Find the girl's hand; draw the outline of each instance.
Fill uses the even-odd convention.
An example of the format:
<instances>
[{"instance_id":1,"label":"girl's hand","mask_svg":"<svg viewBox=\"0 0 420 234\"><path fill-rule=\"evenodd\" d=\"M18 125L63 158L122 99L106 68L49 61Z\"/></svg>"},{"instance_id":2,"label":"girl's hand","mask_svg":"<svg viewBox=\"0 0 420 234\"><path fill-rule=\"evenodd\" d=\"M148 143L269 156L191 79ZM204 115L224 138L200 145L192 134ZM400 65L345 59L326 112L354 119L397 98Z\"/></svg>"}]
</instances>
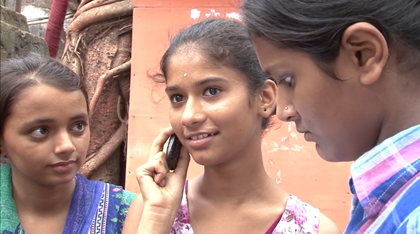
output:
<instances>
[{"instance_id":1,"label":"girl's hand","mask_svg":"<svg viewBox=\"0 0 420 234\"><path fill-rule=\"evenodd\" d=\"M172 128L165 128L154 141L151 148L149 161L137 169L136 174L144 204L144 208L165 211L162 213L167 213L176 214L181 202L188 167L190 159L189 154L184 147L182 147L177 167L173 172L169 172L165 157L166 153L163 150L164 144L173 132Z\"/></svg>"}]
</instances>

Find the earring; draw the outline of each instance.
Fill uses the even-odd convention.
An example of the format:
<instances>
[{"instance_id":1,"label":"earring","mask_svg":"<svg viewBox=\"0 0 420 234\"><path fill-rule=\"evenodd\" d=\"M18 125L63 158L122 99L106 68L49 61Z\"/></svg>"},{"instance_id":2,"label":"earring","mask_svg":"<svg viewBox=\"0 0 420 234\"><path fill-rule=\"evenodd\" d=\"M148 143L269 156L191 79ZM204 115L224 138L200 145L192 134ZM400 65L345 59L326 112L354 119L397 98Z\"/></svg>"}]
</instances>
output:
<instances>
[{"instance_id":1,"label":"earring","mask_svg":"<svg viewBox=\"0 0 420 234\"><path fill-rule=\"evenodd\" d=\"M264 112L268 109L264 108Z\"/></svg>"},{"instance_id":2,"label":"earring","mask_svg":"<svg viewBox=\"0 0 420 234\"><path fill-rule=\"evenodd\" d=\"M286 105L285 110L288 110L288 106L287 107Z\"/></svg>"}]
</instances>

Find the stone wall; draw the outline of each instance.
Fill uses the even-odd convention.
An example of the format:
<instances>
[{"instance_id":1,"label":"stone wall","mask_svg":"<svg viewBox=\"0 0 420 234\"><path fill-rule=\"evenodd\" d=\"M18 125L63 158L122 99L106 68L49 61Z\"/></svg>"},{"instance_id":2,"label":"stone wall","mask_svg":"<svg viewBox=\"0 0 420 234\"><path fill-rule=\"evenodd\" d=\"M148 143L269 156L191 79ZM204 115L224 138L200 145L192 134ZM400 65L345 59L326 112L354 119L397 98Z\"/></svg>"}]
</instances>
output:
<instances>
[{"instance_id":1,"label":"stone wall","mask_svg":"<svg viewBox=\"0 0 420 234\"><path fill-rule=\"evenodd\" d=\"M0 62L8 58L27 55L30 51L39 53L43 55L48 55L49 51L46 43L42 38L29 33L27 22L26 18L22 15L6 7L2 4L0 4ZM7 159L3 157L0 157L0 165L7 163ZM1 0L0 3L4 3Z\"/></svg>"},{"instance_id":2,"label":"stone wall","mask_svg":"<svg viewBox=\"0 0 420 234\"><path fill-rule=\"evenodd\" d=\"M49 55L48 47L43 38L34 35L29 32L26 18L21 14L14 11L0 4L0 28L1 26L0 35L0 59L3 60L13 57L18 56L22 56L26 55L30 52L36 52L45 55Z\"/></svg>"}]
</instances>

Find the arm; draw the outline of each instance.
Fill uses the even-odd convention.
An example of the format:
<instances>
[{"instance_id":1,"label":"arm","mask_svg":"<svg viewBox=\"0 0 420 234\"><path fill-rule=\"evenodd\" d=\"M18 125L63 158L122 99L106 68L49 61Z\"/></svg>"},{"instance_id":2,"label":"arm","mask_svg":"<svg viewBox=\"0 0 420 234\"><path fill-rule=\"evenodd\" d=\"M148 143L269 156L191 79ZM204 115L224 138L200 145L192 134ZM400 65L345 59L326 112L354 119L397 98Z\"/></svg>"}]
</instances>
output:
<instances>
[{"instance_id":1,"label":"arm","mask_svg":"<svg viewBox=\"0 0 420 234\"><path fill-rule=\"evenodd\" d=\"M127 216L126 216L123 229L121 234L125 234L136 233L140 222L142 217L143 209L143 200L141 194L138 194L131 204L128 210Z\"/></svg>"},{"instance_id":2,"label":"arm","mask_svg":"<svg viewBox=\"0 0 420 234\"><path fill-rule=\"evenodd\" d=\"M169 209L161 209L154 207L148 207L146 205L143 212L143 216L138 227L137 234L167 234L171 231L177 211L177 209L167 210Z\"/></svg>"},{"instance_id":3,"label":"arm","mask_svg":"<svg viewBox=\"0 0 420 234\"><path fill-rule=\"evenodd\" d=\"M182 147L181 152L177 167L173 172L169 172L164 151L162 153L163 146L168 138L173 132L171 128L167 128L156 138L152 145L151 154L153 154L146 163L137 169L136 174L141 193L136 198L131 205L129 209L122 233L125 234L166 234L170 232L175 218L181 202L183 190L190 158L189 153Z\"/></svg>"},{"instance_id":4,"label":"arm","mask_svg":"<svg viewBox=\"0 0 420 234\"><path fill-rule=\"evenodd\" d=\"M324 215L325 214L320 213L320 221L318 229L318 233L321 234L340 234L342 233L334 222Z\"/></svg>"},{"instance_id":5,"label":"arm","mask_svg":"<svg viewBox=\"0 0 420 234\"><path fill-rule=\"evenodd\" d=\"M125 234L135 233L140 234L168 234L172 227L175 217L176 217L177 209L170 209L155 207L144 204L140 193L133 201L130 207L127 215L122 233Z\"/></svg>"}]
</instances>

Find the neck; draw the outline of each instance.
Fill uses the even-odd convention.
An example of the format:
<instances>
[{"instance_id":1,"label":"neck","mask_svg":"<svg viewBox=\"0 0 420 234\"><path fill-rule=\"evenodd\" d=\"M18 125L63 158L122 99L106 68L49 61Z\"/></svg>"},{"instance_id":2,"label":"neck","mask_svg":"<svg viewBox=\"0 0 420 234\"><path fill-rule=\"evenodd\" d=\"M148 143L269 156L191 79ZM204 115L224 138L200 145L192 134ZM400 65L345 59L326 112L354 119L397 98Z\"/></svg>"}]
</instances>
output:
<instances>
[{"instance_id":1,"label":"neck","mask_svg":"<svg viewBox=\"0 0 420 234\"><path fill-rule=\"evenodd\" d=\"M280 188L267 174L264 168L262 159L261 148L259 147L253 147L259 150L247 152L242 152L241 155L235 156L236 160L220 166L209 167L205 167L204 174L198 178L198 182L197 191L202 197L210 199L214 201L229 203L231 205L239 205L250 199L267 200L270 195L276 195L280 192L285 193Z\"/></svg>"},{"instance_id":2,"label":"neck","mask_svg":"<svg viewBox=\"0 0 420 234\"><path fill-rule=\"evenodd\" d=\"M377 143L381 143L386 139L404 130L416 125L420 124L420 77L410 76L403 76L400 74L394 74L394 79L390 79L395 82L389 82L388 87L382 88L384 91L381 96L382 101L387 107L385 116L383 120Z\"/></svg>"},{"instance_id":3,"label":"neck","mask_svg":"<svg viewBox=\"0 0 420 234\"><path fill-rule=\"evenodd\" d=\"M37 184L34 182L30 182L20 179L13 175L13 169L12 171L12 188L13 198L15 202L17 209L19 213L23 211L26 212L35 213L41 215L53 215L62 212L69 209L72 199L75 188L76 183L75 178L65 184L54 186L48 186Z\"/></svg>"}]
</instances>

